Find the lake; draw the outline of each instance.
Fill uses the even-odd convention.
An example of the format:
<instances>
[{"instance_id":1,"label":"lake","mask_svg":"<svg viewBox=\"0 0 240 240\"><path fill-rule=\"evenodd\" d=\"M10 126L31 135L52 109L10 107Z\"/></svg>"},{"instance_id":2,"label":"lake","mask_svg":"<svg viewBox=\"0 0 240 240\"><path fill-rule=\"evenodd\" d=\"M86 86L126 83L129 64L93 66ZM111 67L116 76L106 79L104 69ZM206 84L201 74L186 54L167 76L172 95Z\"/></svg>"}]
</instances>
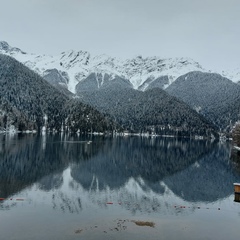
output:
<instances>
[{"instance_id":1,"label":"lake","mask_svg":"<svg viewBox=\"0 0 240 240\"><path fill-rule=\"evenodd\" d=\"M213 142L202 140L178 139L157 137L151 138L143 137L116 137L65 135L51 134L42 136L30 135L0 135L0 239L32 240L53 239L61 240L82 239L139 239L220 239L224 240L239 239L240 213L240 203L234 201L234 195L233 182L240 182L240 169L238 163L231 158L232 144L228 142Z\"/></svg>"}]
</instances>

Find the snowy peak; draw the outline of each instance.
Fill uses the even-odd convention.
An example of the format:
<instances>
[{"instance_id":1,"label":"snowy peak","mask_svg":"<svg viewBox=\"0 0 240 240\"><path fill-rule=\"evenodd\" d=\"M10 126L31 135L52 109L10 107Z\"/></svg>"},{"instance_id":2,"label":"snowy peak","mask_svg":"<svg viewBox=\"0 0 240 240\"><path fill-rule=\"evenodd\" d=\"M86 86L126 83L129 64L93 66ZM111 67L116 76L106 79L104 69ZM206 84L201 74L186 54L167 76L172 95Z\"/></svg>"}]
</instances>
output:
<instances>
[{"instance_id":1,"label":"snowy peak","mask_svg":"<svg viewBox=\"0 0 240 240\"><path fill-rule=\"evenodd\" d=\"M6 41L0 41L0 51L3 53L7 54L7 53L11 54L15 52L20 52L22 54L27 54L20 49L15 47L11 47Z\"/></svg>"},{"instance_id":2,"label":"snowy peak","mask_svg":"<svg viewBox=\"0 0 240 240\"><path fill-rule=\"evenodd\" d=\"M3 41L1 41L0 44L0 50L7 51L9 51L10 46L9 45L7 42Z\"/></svg>"},{"instance_id":3,"label":"snowy peak","mask_svg":"<svg viewBox=\"0 0 240 240\"><path fill-rule=\"evenodd\" d=\"M70 50L72 51L64 52L62 53L60 57L60 65L68 69L77 65L88 65L89 63L90 55L91 54L85 51L76 51Z\"/></svg>"},{"instance_id":4,"label":"snowy peak","mask_svg":"<svg viewBox=\"0 0 240 240\"><path fill-rule=\"evenodd\" d=\"M190 65L194 65L198 68L202 68L199 64L191 59L187 58L172 58L162 59L158 57L150 57L144 58L141 56L137 56L136 58L130 59L126 61L124 65L127 69L128 67L133 68L138 68L140 67L146 69L150 72L156 70L161 71L173 68L180 68L184 66Z\"/></svg>"},{"instance_id":5,"label":"snowy peak","mask_svg":"<svg viewBox=\"0 0 240 240\"><path fill-rule=\"evenodd\" d=\"M188 72L193 71L206 71L196 62L191 59L187 58L172 58L164 59L157 57L153 57L143 58L139 55L138 57L128 60L123 64L123 68L125 72L126 77L128 77L134 86L134 88L138 88L142 85L155 80L160 77L164 76L168 76L169 80L165 87L166 87L176 80L176 78Z\"/></svg>"},{"instance_id":6,"label":"snowy peak","mask_svg":"<svg viewBox=\"0 0 240 240\"><path fill-rule=\"evenodd\" d=\"M222 71L222 74L221 75L227 78L232 80L232 81L236 83L240 83L240 69L235 69L231 71Z\"/></svg>"},{"instance_id":7,"label":"snowy peak","mask_svg":"<svg viewBox=\"0 0 240 240\"><path fill-rule=\"evenodd\" d=\"M92 73L101 74L108 74L113 79L115 75L130 81L134 89L145 91L149 86L151 84L150 88L158 86L164 89L170 85L180 76L192 71L211 72L207 69L203 69L199 63L189 58L166 58L164 59L156 56L152 57L147 57L137 56L131 59L122 60L104 54L95 56L86 51L76 51L72 50L63 52L57 56L46 55L28 54L17 48L12 47L5 41L0 42L0 53L12 56L43 77L48 75L47 81L56 83L56 76L58 75L60 80L59 85L63 84L63 79L69 91L76 94L76 85L82 81L86 81L87 77ZM225 75L231 79L235 79L233 75L238 79L236 81L240 80L240 70L239 72ZM49 71L54 69L55 73L55 79L51 81L49 75Z\"/></svg>"}]
</instances>

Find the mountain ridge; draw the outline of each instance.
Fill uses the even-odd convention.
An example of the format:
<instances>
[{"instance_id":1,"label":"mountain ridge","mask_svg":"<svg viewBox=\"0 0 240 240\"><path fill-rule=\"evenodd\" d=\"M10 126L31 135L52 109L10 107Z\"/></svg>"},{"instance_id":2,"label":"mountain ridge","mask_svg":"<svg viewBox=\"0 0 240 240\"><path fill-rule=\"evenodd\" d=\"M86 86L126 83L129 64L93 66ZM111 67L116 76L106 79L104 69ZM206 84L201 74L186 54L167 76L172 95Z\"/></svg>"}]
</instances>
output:
<instances>
[{"instance_id":1,"label":"mountain ridge","mask_svg":"<svg viewBox=\"0 0 240 240\"><path fill-rule=\"evenodd\" d=\"M122 78L128 79L132 84L134 89L137 89L144 84L148 86L147 82L151 82L162 76L168 76L168 82L163 87L165 88L177 79L176 78L190 71L200 70L201 71L208 71L200 66L200 64L189 58L161 58L156 56L143 58L141 55L130 59L121 60L117 58L105 55L105 54L95 56L85 51L74 51L72 50L63 52L60 54L55 56L47 55L27 54L19 49L11 47L5 42L1 42L0 47L0 53L9 55L15 58L39 74L43 77L46 75L46 71L53 69L57 70L61 77L60 83L62 80L62 76L66 81L62 83L67 86L68 90L75 94L75 86L87 77L92 73L96 73L107 74L114 77L116 75Z\"/></svg>"},{"instance_id":2,"label":"mountain ridge","mask_svg":"<svg viewBox=\"0 0 240 240\"><path fill-rule=\"evenodd\" d=\"M218 73L234 82L240 82L240 68L228 71L222 70L221 72L204 68L197 62L190 58L185 57L179 58L163 58L155 56L143 58L141 55L131 58L122 60L105 54L93 55L86 51L76 51L74 50L64 51L57 55L52 55L27 53L16 47L11 47L6 41L0 41L0 53L12 56L45 78L48 72L54 69L58 71L60 85L64 85L70 92L75 93L75 88L77 84L86 78L92 73L108 74L113 77L117 75L122 78L128 79L132 84L134 89L137 89L143 91L148 88L149 83L155 84L154 81L162 77L168 77L161 86L161 88L165 89L175 81L180 76L192 71L198 71L214 73ZM52 82L48 77L47 81ZM64 82L61 81L65 78Z\"/></svg>"},{"instance_id":3,"label":"mountain ridge","mask_svg":"<svg viewBox=\"0 0 240 240\"><path fill-rule=\"evenodd\" d=\"M7 42L0 42L0 52L13 57L40 75L47 81L62 93L68 97L83 100L82 96L88 92L93 95L96 92L100 99L103 98L99 93L106 94L102 90L112 86L119 89L128 100L132 94L130 89L142 92L148 91L155 88L159 88L164 90L191 106L195 110L217 126L220 129L225 129L230 127L239 119L233 105L238 105L235 101L236 96L235 91L239 85L235 88L230 83L235 84L218 73L213 73L204 69L196 62L188 58L182 58L162 59L158 57L149 57L143 58L141 55L131 59L121 60L105 55L94 56L85 51L74 51L72 50L64 52L56 56L28 54L17 48L9 46ZM202 91L200 95L191 83L191 78L186 79L194 73L199 73L202 82L197 81L197 85ZM210 75L215 77L220 81L215 81L214 84L210 81L206 81L202 76L207 76ZM178 88L176 83L180 79L186 78L184 89ZM216 96L213 90L218 89L220 84L222 89L217 93L223 96ZM226 99L225 108L219 105L220 101ZM208 110L214 104L219 107L215 112L214 108ZM129 107L131 105L123 99L124 104ZM87 99L91 101L86 103L96 107L91 103L92 99ZM230 82L222 85L222 80ZM168 90L175 87L173 95L170 90ZM180 90L185 93L182 97ZM226 86L230 86L230 89L225 89ZM195 91L194 97L190 95ZM146 105L151 108L148 101ZM209 103L204 100L210 99ZM209 92L208 86L212 90ZM122 109L123 113L127 109ZM206 84L205 89L202 85ZM129 92L130 96L125 95ZM106 100L110 105L112 103ZM231 108L231 114L228 113ZM204 98L205 94L209 95ZM213 98L217 98L216 102ZM199 102L195 102L198 98ZM206 106L210 103L210 107ZM130 110L129 116L132 114ZM229 95L224 94L228 92ZM192 98L193 100L187 98Z\"/></svg>"}]
</instances>

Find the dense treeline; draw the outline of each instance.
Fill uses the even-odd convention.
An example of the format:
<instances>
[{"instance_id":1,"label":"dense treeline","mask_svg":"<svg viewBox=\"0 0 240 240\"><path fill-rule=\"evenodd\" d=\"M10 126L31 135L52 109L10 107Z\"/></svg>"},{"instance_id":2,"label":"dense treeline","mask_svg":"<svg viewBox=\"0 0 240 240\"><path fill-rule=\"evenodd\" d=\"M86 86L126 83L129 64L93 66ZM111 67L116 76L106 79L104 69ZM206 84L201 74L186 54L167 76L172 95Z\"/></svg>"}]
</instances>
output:
<instances>
[{"instance_id":1,"label":"dense treeline","mask_svg":"<svg viewBox=\"0 0 240 240\"><path fill-rule=\"evenodd\" d=\"M15 126L19 131L24 130L25 126L29 126L29 129L36 129L36 125L31 121L29 121L29 120L26 115L25 115L16 108L11 105L7 100L2 98L2 96L0 96L0 133L1 131L5 131L8 129L12 126Z\"/></svg>"},{"instance_id":2,"label":"dense treeline","mask_svg":"<svg viewBox=\"0 0 240 240\"><path fill-rule=\"evenodd\" d=\"M13 126L21 131L26 130L35 130L40 131L45 125L46 129L60 131L63 127L72 131L87 131L89 120L96 131L101 131L110 129L111 130L116 128L116 125L112 126L113 123L109 121L101 114L91 107L73 100L55 88L38 75L11 57L4 55L0 55L0 130L8 130L9 126Z\"/></svg>"},{"instance_id":3,"label":"dense treeline","mask_svg":"<svg viewBox=\"0 0 240 240\"><path fill-rule=\"evenodd\" d=\"M218 74L211 73L195 72L191 72L180 77L166 89L168 93L182 100L193 108L196 109L204 116L222 131L226 131L230 130L235 122L239 120L240 106L240 86L225 78Z\"/></svg>"},{"instance_id":4,"label":"dense treeline","mask_svg":"<svg viewBox=\"0 0 240 240\"><path fill-rule=\"evenodd\" d=\"M113 79L111 84L93 92L89 91L79 92L79 96L82 101L95 107L101 112L110 114L114 120L120 123L122 127L130 132L147 132L161 134L169 134L182 136L199 135L210 135L215 132L214 127L206 120L184 103L176 98L171 96L164 91L158 88L155 88L144 92L138 91L120 84L115 85Z\"/></svg>"},{"instance_id":5,"label":"dense treeline","mask_svg":"<svg viewBox=\"0 0 240 240\"><path fill-rule=\"evenodd\" d=\"M63 109L63 115L65 119L65 121L64 126L68 128L71 132L75 132L80 131L84 133L91 132L104 132L109 131L109 132L122 130L121 129L121 128L106 115L103 118L103 114L102 114L98 111L92 107L82 103L77 100L69 100L65 105Z\"/></svg>"},{"instance_id":6,"label":"dense treeline","mask_svg":"<svg viewBox=\"0 0 240 240\"><path fill-rule=\"evenodd\" d=\"M48 127L52 129L54 128L58 131L61 127L62 117L60 113L62 107L66 101L67 97L59 92L53 87L44 80L38 75L17 61L7 56L0 55L0 90L2 99L4 99L9 102L10 105L26 115L27 119L33 124L32 127L38 130L44 125L44 116L47 115L48 119ZM27 125L25 126L23 125L21 130L28 129L32 126Z\"/></svg>"}]
</instances>

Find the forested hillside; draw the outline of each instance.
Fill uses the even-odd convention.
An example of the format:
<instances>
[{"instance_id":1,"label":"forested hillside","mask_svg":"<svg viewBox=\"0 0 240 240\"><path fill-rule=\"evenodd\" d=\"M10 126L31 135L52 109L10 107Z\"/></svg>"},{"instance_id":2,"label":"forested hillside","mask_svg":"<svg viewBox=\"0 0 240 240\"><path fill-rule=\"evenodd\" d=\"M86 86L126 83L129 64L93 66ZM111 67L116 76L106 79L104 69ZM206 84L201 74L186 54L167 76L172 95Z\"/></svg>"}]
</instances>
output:
<instances>
[{"instance_id":1,"label":"forested hillside","mask_svg":"<svg viewBox=\"0 0 240 240\"><path fill-rule=\"evenodd\" d=\"M64 106L62 112L63 116L65 120L65 126L72 132L76 132L79 130L86 133L89 132L94 132L119 131L123 130L116 122L112 121L108 115L104 115L98 111L94 108L81 102L77 99L68 101Z\"/></svg>"},{"instance_id":2,"label":"forested hillside","mask_svg":"<svg viewBox=\"0 0 240 240\"><path fill-rule=\"evenodd\" d=\"M114 124L105 119L103 115L98 112L91 107L81 103L72 100L48 83L41 77L16 60L6 55L0 55L0 127L1 130L6 130L11 126L13 126L20 131L27 130L41 130L43 126L50 130L56 130L58 131L62 129L75 131L79 130L85 132L89 130L88 124L91 123L96 131L105 130L116 128ZM76 117L81 115L81 118Z\"/></svg>"},{"instance_id":3,"label":"forested hillside","mask_svg":"<svg viewBox=\"0 0 240 240\"><path fill-rule=\"evenodd\" d=\"M182 100L200 113L204 116L210 121L214 123L217 127L223 131L229 130L238 119L239 121L240 105L240 86L226 78L222 77L221 75L212 73L195 72L191 72L180 77L166 89L168 93Z\"/></svg>"},{"instance_id":4,"label":"forested hillside","mask_svg":"<svg viewBox=\"0 0 240 240\"><path fill-rule=\"evenodd\" d=\"M119 122L123 128L131 132L146 132L162 134L168 134L189 136L193 134L196 135L210 135L215 132L214 127L206 120L184 103L176 98L171 96L164 91L158 88L156 88L143 92L119 85L115 86L112 82L112 84L94 92L87 91L79 93L79 97L82 101L95 107L100 111L108 114L112 116L114 120Z\"/></svg>"},{"instance_id":5,"label":"forested hillside","mask_svg":"<svg viewBox=\"0 0 240 240\"><path fill-rule=\"evenodd\" d=\"M165 88L165 86L169 85L169 80L168 76L161 76L156 79L148 78L141 86L140 85L138 89L142 91L148 90L154 88L158 88L156 87L163 89Z\"/></svg>"}]
</instances>

